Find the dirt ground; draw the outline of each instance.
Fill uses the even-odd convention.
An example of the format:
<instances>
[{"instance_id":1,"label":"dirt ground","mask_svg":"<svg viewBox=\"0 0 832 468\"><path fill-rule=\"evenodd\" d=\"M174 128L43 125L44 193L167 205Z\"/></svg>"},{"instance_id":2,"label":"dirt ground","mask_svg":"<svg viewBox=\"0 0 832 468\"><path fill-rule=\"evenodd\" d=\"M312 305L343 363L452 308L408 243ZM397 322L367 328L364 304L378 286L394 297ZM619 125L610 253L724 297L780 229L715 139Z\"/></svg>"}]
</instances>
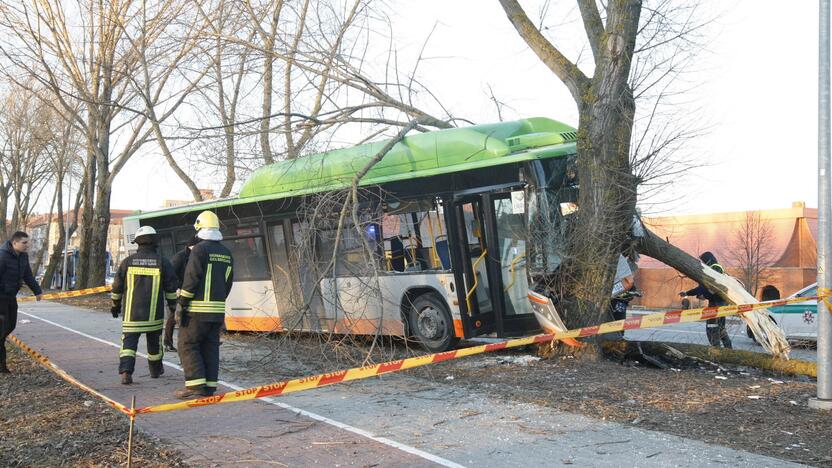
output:
<instances>
[{"instance_id":1,"label":"dirt ground","mask_svg":"<svg viewBox=\"0 0 832 468\"><path fill-rule=\"evenodd\" d=\"M829 441L832 414L808 409L807 400L816 393L815 380L804 377L788 377L735 366L701 363L682 369L658 369L635 362L618 363L601 358L562 356L540 360L532 348L481 355L408 371L409 375L443 386L468 388L503 399L536 404L600 419L667 433L810 465L832 467L832 445ZM247 376L265 382L298 377L350 367L351 358L363 352L355 340L335 346L316 336L259 335L242 333L224 335L222 371L232 373L245 368ZM420 352L394 340L384 346L376 361L405 357ZM70 299L66 303L105 311L109 309L109 299L102 295Z\"/></svg>"},{"instance_id":2,"label":"dirt ground","mask_svg":"<svg viewBox=\"0 0 832 468\"><path fill-rule=\"evenodd\" d=\"M0 458L2 466L126 466L128 427L128 419L94 398L71 386L38 364L12 344L8 344L10 375L0 375ZM154 439L145 434L138 434L134 440L133 460L136 466L151 467L184 466L178 453L162 441Z\"/></svg>"}]
</instances>

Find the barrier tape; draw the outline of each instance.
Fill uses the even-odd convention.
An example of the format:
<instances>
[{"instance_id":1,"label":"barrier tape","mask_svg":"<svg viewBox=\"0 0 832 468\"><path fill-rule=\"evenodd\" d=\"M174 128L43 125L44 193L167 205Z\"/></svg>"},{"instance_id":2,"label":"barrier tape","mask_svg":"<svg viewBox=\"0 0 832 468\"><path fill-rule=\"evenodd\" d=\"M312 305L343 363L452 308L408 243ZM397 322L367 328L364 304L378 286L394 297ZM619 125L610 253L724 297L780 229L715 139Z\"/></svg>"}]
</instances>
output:
<instances>
[{"instance_id":1,"label":"barrier tape","mask_svg":"<svg viewBox=\"0 0 832 468\"><path fill-rule=\"evenodd\" d=\"M694 322L740 314L756 310L812 300L819 297L803 297L797 298L752 304L711 307L655 313L552 334L544 334L455 350L382 363L269 384L203 398L173 403L137 408L135 414L147 414L189 409L199 407L278 396L345 382L364 379L385 374L499 350L572 338L584 338L619 331L654 328L679 323Z\"/></svg>"},{"instance_id":2,"label":"barrier tape","mask_svg":"<svg viewBox=\"0 0 832 468\"><path fill-rule=\"evenodd\" d=\"M832 289L822 288L818 288L818 295L824 303L828 312L832 315Z\"/></svg>"},{"instance_id":3,"label":"barrier tape","mask_svg":"<svg viewBox=\"0 0 832 468\"><path fill-rule=\"evenodd\" d=\"M139 414L147 414L181 410L227 403L279 396L345 382L359 380L474 355L506 349L568 339L583 338L620 331L654 328L680 323L689 323L730 316L767 308L820 299L829 307L831 290L822 289L821 296L803 297L751 304L723 306L653 313L552 334L543 334L445 352L437 353L301 378L283 381L203 398L131 409L115 401L82 383L14 336L8 336L9 340L31 355L40 363L68 382L92 395L96 396L115 409L132 418ZM108 286L72 292L89 294L110 290ZM70 293L56 293L62 295Z\"/></svg>"},{"instance_id":4,"label":"barrier tape","mask_svg":"<svg viewBox=\"0 0 832 468\"><path fill-rule=\"evenodd\" d=\"M92 395L97 397L113 408L128 416L132 417L136 414L131 409L88 386L79 381L53 363L46 357L33 349L21 341L15 335L11 335L7 338L18 347L32 356L36 361L62 378L69 383Z\"/></svg>"},{"instance_id":5,"label":"barrier tape","mask_svg":"<svg viewBox=\"0 0 832 468\"><path fill-rule=\"evenodd\" d=\"M62 298L75 297L111 291L113 286L107 285L97 287L79 290L55 293L42 294L41 299L43 300L58 299ZM37 296L24 296L16 298L18 302L29 302L37 300Z\"/></svg>"}]
</instances>

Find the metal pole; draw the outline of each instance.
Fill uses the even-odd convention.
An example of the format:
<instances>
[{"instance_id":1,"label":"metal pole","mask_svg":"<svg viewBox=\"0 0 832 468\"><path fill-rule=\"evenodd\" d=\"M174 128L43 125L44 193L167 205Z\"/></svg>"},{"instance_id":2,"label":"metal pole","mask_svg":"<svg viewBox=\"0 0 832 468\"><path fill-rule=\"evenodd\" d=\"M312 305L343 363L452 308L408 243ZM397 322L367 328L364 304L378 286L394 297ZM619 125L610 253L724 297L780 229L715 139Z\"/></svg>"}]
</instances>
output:
<instances>
[{"instance_id":1,"label":"metal pole","mask_svg":"<svg viewBox=\"0 0 832 468\"><path fill-rule=\"evenodd\" d=\"M136 398L134 394L131 399L131 412L130 419L128 440L127 457L127 468L132 468L132 457L133 437L135 418L135 404Z\"/></svg>"},{"instance_id":2,"label":"metal pole","mask_svg":"<svg viewBox=\"0 0 832 468\"><path fill-rule=\"evenodd\" d=\"M67 279L68 255L69 241L70 243L69 234L69 214L71 202L71 167L67 171L67 177L69 186L67 195L67 203L64 212L65 241L64 244L64 252L63 273L62 290L66 291L68 290Z\"/></svg>"},{"instance_id":3,"label":"metal pole","mask_svg":"<svg viewBox=\"0 0 832 468\"><path fill-rule=\"evenodd\" d=\"M832 213L832 190L830 190L830 60L830 0L820 0L819 13L819 63L818 86L818 254L818 290L827 295L832 287L832 249L830 249L830 220ZM810 399L809 406L818 409L832 410L832 311L828 310L825 301L821 300L818 304L817 381L817 398Z\"/></svg>"}]
</instances>

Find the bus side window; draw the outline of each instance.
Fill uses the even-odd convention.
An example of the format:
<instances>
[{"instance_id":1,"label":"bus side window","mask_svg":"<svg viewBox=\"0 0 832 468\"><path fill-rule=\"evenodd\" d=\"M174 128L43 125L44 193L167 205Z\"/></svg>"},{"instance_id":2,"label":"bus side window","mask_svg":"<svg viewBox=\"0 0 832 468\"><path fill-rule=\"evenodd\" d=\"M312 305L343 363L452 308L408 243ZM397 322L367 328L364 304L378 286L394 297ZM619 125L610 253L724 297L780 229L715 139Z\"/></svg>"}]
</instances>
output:
<instances>
[{"instance_id":1,"label":"bus side window","mask_svg":"<svg viewBox=\"0 0 832 468\"><path fill-rule=\"evenodd\" d=\"M442 270L450 268L447 236L443 220L433 200L414 202L391 202L387 204L382 220L382 231L384 242L385 270L398 272L409 271Z\"/></svg>"},{"instance_id":2,"label":"bus side window","mask_svg":"<svg viewBox=\"0 0 832 468\"><path fill-rule=\"evenodd\" d=\"M372 271L378 263L378 224L368 223L361 226L361 232L355 229L351 222L346 222L340 233L340 242L335 257L334 269L320 272L326 276L350 277L360 277L372 275ZM318 231L319 255L319 264L323 268L327 268L333 255L334 245L338 232L336 227L331 229L322 229ZM370 247L374 252L371 259L364 244L364 240L367 240Z\"/></svg>"},{"instance_id":3,"label":"bus side window","mask_svg":"<svg viewBox=\"0 0 832 468\"><path fill-rule=\"evenodd\" d=\"M268 267L266 251L264 244L264 239L259 236L254 237L240 237L222 241L222 242L231 252L234 262L234 281L259 281L271 279L271 274Z\"/></svg>"},{"instance_id":4,"label":"bus side window","mask_svg":"<svg viewBox=\"0 0 832 468\"><path fill-rule=\"evenodd\" d=\"M173 239L170 232L164 232L159 234L159 251L162 256L170 260L175 253Z\"/></svg>"}]
</instances>

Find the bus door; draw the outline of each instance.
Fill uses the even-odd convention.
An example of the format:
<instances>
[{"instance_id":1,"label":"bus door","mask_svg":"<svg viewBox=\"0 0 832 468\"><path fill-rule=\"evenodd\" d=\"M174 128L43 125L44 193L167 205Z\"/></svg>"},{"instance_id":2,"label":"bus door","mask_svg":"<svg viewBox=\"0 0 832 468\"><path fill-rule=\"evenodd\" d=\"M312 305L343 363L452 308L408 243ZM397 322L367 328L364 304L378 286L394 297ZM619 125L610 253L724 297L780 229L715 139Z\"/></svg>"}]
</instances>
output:
<instances>
[{"instance_id":1,"label":"bus door","mask_svg":"<svg viewBox=\"0 0 832 468\"><path fill-rule=\"evenodd\" d=\"M489 275L487 258L489 254L486 233L483 224L483 205L481 197L477 195L453 200L450 207L446 207L448 235L452 240L449 244L451 253L458 300L464 335L467 338L495 332L496 315L497 311L492 296L492 275Z\"/></svg>"},{"instance_id":2,"label":"bus door","mask_svg":"<svg viewBox=\"0 0 832 468\"><path fill-rule=\"evenodd\" d=\"M455 284L465 285L456 289L465 337L471 337L495 332L499 336L513 336L526 334L539 330L528 300L528 283L526 271L526 237L523 192L506 190L501 192L484 193L455 199L449 214L448 226L454 226L451 253L454 259Z\"/></svg>"},{"instance_id":3,"label":"bus door","mask_svg":"<svg viewBox=\"0 0 832 468\"><path fill-rule=\"evenodd\" d=\"M489 265L494 274L495 291L496 295L495 301L500 305L500 313L497 317L497 332L499 336L512 336L525 335L540 329L528 299L529 284L526 268L526 241L528 234L526 225L524 192L520 189L484 195L484 203L489 207L485 212L486 237L489 241Z\"/></svg>"},{"instance_id":4,"label":"bus door","mask_svg":"<svg viewBox=\"0 0 832 468\"><path fill-rule=\"evenodd\" d=\"M290 224L281 220L267 225L269 244L269 252L272 278L275 297L276 313L284 320L288 319L292 310L299 307L299 283L292 272L288 249L291 233L286 234Z\"/></svg>"}]
</instances>

